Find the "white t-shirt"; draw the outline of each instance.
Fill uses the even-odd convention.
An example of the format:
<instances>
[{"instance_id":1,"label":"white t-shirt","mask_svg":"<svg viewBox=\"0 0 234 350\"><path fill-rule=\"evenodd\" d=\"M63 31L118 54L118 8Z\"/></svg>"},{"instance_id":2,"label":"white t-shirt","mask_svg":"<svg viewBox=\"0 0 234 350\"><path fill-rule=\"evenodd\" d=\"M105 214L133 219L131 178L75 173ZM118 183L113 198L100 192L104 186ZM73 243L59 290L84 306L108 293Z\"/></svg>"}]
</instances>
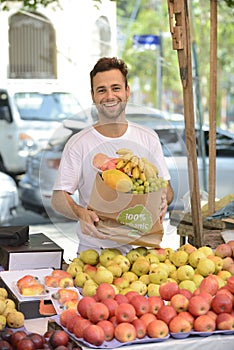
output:
<instances>
[{"instance_id":1,"label":"white t-shirt","mask_svg":"<svg viewBox=\"0 0 234 350\"><path fill-rule=\"evenodd\" d=\"M96 175L98 171L92 164L93 157L98 153L103 153L112 158L116 158L116 151L121 148L127 148L133 151L136 156L146 158L157 166L159 172L159 176L166 180L170 180L170 175L166 165L160 141L156 132L139 124L128 122L128 127L126 131L121 137L115 138L106 137L101 134L92 126L89 127L72 136L68 141L64 149L53 190L62 190L72 194L77 190L79 195L79 204L84 207L87 207ZM118 247L119 244L109 240L94 239L93 237L83 234L78 223L77 232L80 241L83 245L94 249L102 247Z\"/></svg>"}]
</instances>

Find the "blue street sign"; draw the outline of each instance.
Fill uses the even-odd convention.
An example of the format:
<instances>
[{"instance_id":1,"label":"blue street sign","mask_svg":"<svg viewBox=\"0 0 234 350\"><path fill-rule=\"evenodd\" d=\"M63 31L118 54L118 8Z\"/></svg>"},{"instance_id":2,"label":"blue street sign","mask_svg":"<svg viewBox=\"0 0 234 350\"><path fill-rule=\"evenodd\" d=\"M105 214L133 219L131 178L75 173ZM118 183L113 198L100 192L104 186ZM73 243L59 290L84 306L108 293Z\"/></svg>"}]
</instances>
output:
<instances>
[{"instance_id":1,"label":"blue street sign","mask_svg":"<svg viewBox=\"0 0 234 350\"><path fill-rule=\"evenodd\" d=\"M152 35L134 35L133 38L133 43L136 45L160 45L160 36Z\"/></svg>"}]
</instances>

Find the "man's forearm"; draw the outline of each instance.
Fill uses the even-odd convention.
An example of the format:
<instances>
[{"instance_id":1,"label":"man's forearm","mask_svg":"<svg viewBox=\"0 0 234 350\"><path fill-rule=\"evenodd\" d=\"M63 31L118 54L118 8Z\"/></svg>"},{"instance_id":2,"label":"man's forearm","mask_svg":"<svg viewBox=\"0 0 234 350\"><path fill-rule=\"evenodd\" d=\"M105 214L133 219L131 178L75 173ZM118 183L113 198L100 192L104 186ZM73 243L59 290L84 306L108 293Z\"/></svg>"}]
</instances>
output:
<instances>
[{"instance_id":1,"label":"man's forearm","mask_svg":"<svg viewBox=\"0 0 234 350\"><path fill-rule=\"evenodd\" d=\"M174 192L171 186L170 182L169 181L167 188L167 198L166 196L167 200L167 205L170 205L172 203L174 196Z\"/></svg>"},{"instance_id":2,"label":"man's forearm","mask_svg":"<svg viewBox=\"0 0 234 350\"><path fill-rule=\"evenodd\" d=\"M79 220L79 209L81 208L72 198L70 194L64 191L56 190L57 191L53 191L53 193L51 201L51 205L54 210L66 217L76 221Z\"/></svg>"}]
</instances>

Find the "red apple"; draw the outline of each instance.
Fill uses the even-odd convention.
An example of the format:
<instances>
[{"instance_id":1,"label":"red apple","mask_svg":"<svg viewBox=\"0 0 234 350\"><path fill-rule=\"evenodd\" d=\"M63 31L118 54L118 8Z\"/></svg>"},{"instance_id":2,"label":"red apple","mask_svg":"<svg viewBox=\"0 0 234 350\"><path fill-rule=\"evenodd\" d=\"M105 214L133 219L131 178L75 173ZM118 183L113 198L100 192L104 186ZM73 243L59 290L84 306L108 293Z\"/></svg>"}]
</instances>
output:
<instances>
[{"instance_id":1,"label":"red apple","mask_svg":"<svg viewBox=\"0 0 234 350\"><path fill-rule=\"evenodd\" d=\"M105 338L104 330L99 326L95 324L92 324L90 325L84 329L83 334L83 339L89 343L94 345L96 346L100 346L104 342Z\"/></svg>"},{"instance_id":2,"label":"red apple","mask_svg":"<svg viewBox=\"0 0 234 350\"><path fill-rule=\"evenodd\" d=\"M197 317L194 322L194 327L193 327L195 331L202 332L212 332L215 330L216 326L215 320L214 320L210 317L208 315L204 315L204 314Z\"/></svg>"},{"instance_id":3,"label":"red apple","mask_svg":"<svg viewBox=\"0 0 234 350\"><path fill-rule=\"evenodd\" d=\"M230 264L227 268L226 266L226 271L230 272L233 277L234 273L234 263L232 264Z\"/></svg>"},{"instance_id":4,"label":"red apple","mask_svg":"<svg viewBox=\"0 0 234 350\"><path fill-rule=\"evenodd\" d=\"M206 315L210 317L215 321L216 321L217 315L214 311L210 310L209 310Z\"/></svg>"},{"instance_id":5,"label":"red apple","mask_svg":"<svg viewBox=\"0 0 234 350\"><path fill-rule=\"evenodd\" d=\"M94 302L96 303L91 303L87 310L87 317L92 323L96 323L99 321L106 319L108 319L109 315L109 311L107 306L101 302Z\"/></svg>"},{"instance_id":6,"label":"red apple","mask_svg":"<svg viewBox=\"0 0 234 350\"><path fill-rule=\"evenodd\" d=\"M65 327L67 327L67 322L72 319L76 317L77 315L77 311L73 309L67 309L61 312L60 317L59 317L61 325Z\"/></svg>"},{"instance_id":7,"label":"red apple","mask_svg":"<svg viewBox=\"0 0 234 350\"><path fill-rule=\"evenodd\" d=\"M187 297L182 294L176 294L171 298L170 305L175 309L177 313L184 311L187 311L189 303L189 299L187 299Z\"/></svg>"},{"instance_id":8,"label":"red apple","mask_svg":"<svg viewBox=\"0 0 234 350\"><path fill-rule=\"evenodd\" d=\"M136 295L139 295L139 293L135 291L130 291L125 294L125 295L127 298L130 303L131 298Z\"/></svg>"},{"instance_id":9,"label":"red apple","mask_svg":"<svg viewBox=\"0 0 234 350\"><path fill-rule=\"evenodd\" d=\"M207 300L201 296L200 295L196 295L192 297L191 298L189 301L188 311L194 316L198 316L206 314L207 312L210 308L210 306Z\"/></svg>"},{"instance_id":10,"label":"red apple","mask_svg":"<svg viewBox=\"0 0 234 350\"><path fill-rule=\"evenodd\" d=\"M130 302L133 306L135 309L137 317L138 316L140 316L149 311L149 305L148 298L142 295L137 295L133 297L132 297Z\"/></svg>"},{"instance_id":11,"label":"red apple","mask_svg":"<svg viewBox=\"0 0 234 350\"><path fill-rule=\"evenodd\" d=\"M129 303L120 303L122 304L118 304L117 309L116 307L115 314L117 323L126 322L132 322L133 320L136 316L136 312L134 306Z\"/></svg>"},{"instance_id":12,"label":"red apple","mask_svg":"<svg viewBox=\"0 0 234 350\"><path fill-rule=\"evenodd\" d=\"M0 338L0 349L8 350L12 350L13 349L9 342L6 340L4 340Z\"/></svg>"},{"instance_id":13,"label":"red apple","mask_svg":"<svg viewBox=\"0 0 234 350\"><path fill-rule=\"evenodd\" d=\"M226 282L227 282L227 287L229 291L233 294L234 294L234 276L232 276L228 278Z\"/></svg>"},{"instance_id":14,"label":"red apple","mask_svg":"<svg viewBox=\"0 0 234 350\"><path fill-rule=\"evenodd\" d=\"M234 296L229 290L226 284L225 286L221 287L217 292L216 294L223 294L221 293L228 295L231 300L234 306Z\"/></svg>"},{"instance_id":15,"label":"red apple","mask_svg":"<svg viewBox=\"0 0 234 350\"><path fill-rule=\"evenodd\" d=\"M127 299L126 295L122 294L116 294L114 299L119 303L117 304L124 303L128 303L128 297Z\"/></svg>"},{"instance_id":16,"label":"red apple","mask_svg":"<svg viewBox=\"0 0 234 350\"><path fill-rule=\"evenodd\" d=\"M73 318L70 318L67 322L67 323L66 327L69 332L73 333L73 330L75 325L77 321L78 320L83 319L83 317L79 315L75 315L77 316Z\"/></svg>"},{"instance_id":17,"label":"red apple","mask_svg":"<svg viewBox=\"0 0 234 350\"><path fill-rule=\"evenodd\" d=\"M83 318L81 319L76 321L76 322L73 327L73 332L77 338L83 338L83 332L86 327L92 324L90 320Z\"/></svg>"},{"instance_id":18,"label":"red apple","mask_svg":"<svg viewBox=\"0 0 234 350\"><path fill-rule=\"evenodd\" d=\"M150 313L146 313L140 316L140 318L145 324L147 328L147 326L148 324L156 319L156 315L153 314L149 312Z\"/></svg>"},{"instance_id":19,"label":"red apple","mask_svg":"<svg viewBox=\"0 0 234 350\"><path fill-rule=\"evenodd\" d=\"M191 327L193 327L194 319L195 319L192 315L192 314L187 311L182 311L184 312L180 312L178 315L179 317L183 317L185 319L190 323Z\"/></svg>"},{"instance_id":20,"label":"red apple","mask_svg":"<svg viewBox=\"0 0 234 350\"><path fill-rule=\"evenodd\" d=\"M114 316L116 315L112 316L107 320L111 321L114 326L114 329L116 327L118 323L117 322L116 316Z\"/></svg>"},{"instance_id":21,"label":"red apple","mask_svg":"<svg viewBox=\"0 0 234 350\"><path fill-rule=\"evenodd\" d=\"M111 341L114 337L114 330L115 328L113 324L110 320L103 320L101 321L100 321L96 324L99 326L103 329L105 337L105 341Z\"/></svg>"},{"instance_id":22,"label":"red apple","mask_svg":"<svg viewBox=\"0 0 234 350\"><path fill-rule=\"evenodd\" d=\"M57 347L62 345L66 346L69 340L68 334L63 330L59 330L59 329L53 332L49 339L49 343L54 347Z\"/></svg>"},{"instance_id":23,"label":"red apple","mask_svg":"<svg viewBox=\"0 0 234 350\"><path fill-rule=\"evenodd\" d=\"M168 281L166 282L161 284L159 288L159 293L163 300L170 301L173 295L174 295L179 293L179 287L177 283L176 282L172 282Z\"/></svg>"},{"instance_id":24,"label":"red apple","mask_svg":"<svg viewBox=\"0 0 234 350\"><path fill-rule=\"evenodd\" d=\"M190 291L186 289L182 288L180 288L179 293L187 297L187 299L190 299L193 295L194 294Z\"/></svg>"},{"instance_id":25,"label":"red apple","mask_svg":"<svg viewBox=\"0 0 234 350\"><path fill-rule=\"evenodd\" d=\"M215 252L214 252L216 256L218 256L222 258L228 257L232 257L232 252L233 254L232 247L229 245L231 244L223 243L221 244L220 244L216 247Z\"/></svg>"},{"instance_id":26,"label":"red apple","mask_svg":"<svg viewBox=\"0 0 234 350\"><path fill-rule=\"evenodd\" d=\"M206 299L210 306L213 299L213 297L210 293L203 291L204 292L200 292L199 295L203 297L205 299Z\"/></svg>"},{"instance_id":27,"label":"red apple","mask_svg":"<svg viewBox=\"0 0 234 350\"><path fill-rule=\"evenodd\" d=\"M224 258L223 259L223 265L222 269L225 270L231 265L234 263L234 261L232 257L226 257Z\"/></svg>"},{"instance_id":28,"label":"red apple","mask_svg":"<svg viewBox=\"0 0 234 350\"><path fill-rule=\"evenodd\" d=\"M118 303L115 299L106 299L102 301L104 305L105 304L108 308L109 312L109 317L111 317L115 315L115 310L119 304Z\"/></svg>"},{"instance_id":29,"label":"red apple","mask_svg":"<svg viewBox=\"0 0 234 350\"><path fill-rule=\"evenodd\" d=\"M135 340L136 338L136 330L133 324L126 322L122 322L117 325L115 329L115 338L119 341L123 343L127 342L131 342Z\"/></svg>"},{"instance_id":30,"label":"red apple","mask_svg":"<svg viewBox=\"0 0 234 350\"><path fill-rule=\"evenodd\" d=\"M200 291L201 292L205 292L209 293L213 296L215 295L219 287L218 282L215 276L213 275L208 275L208 276L204 278L201 282L199 287Z\"/></svg>"},{"instance_id":31,"label":"red apple","mask_svg":"<svg viewBox=\"0 0 234 350\"><path fill-rule=\"evenodd\" d=\"M87 311L89 306L93 303L95 303L95 299L93 297L89 296L84 296L86 297L81 298L78 303L77 308L77 310L82 317L87 318Z\"/></svg>"},{"instance_id":32,"label":"red apple","mask_svg":"<svg viewBox=\"0 0 234 350\"><path fill-rule=\"evenodd\" d=\"M136 330L136 337L139 339L141 339L145 337L146 333L146 326L144 321L138 318L137 318L133 320L132 323Z\"/></svg>"},{"instance_id":33,"label":"red apple","mask_svg":"<svg viewBox=\"0 0 234 350\"><path fill-rule=\"evenodd\" d=\"M157 320L152 321L147 327L147 335L151 338L163 338L167 337L169 333L169 329L167 324L164 321L156 319Z\"/></svg>"},{"instance_id":34,"label":"red apple","mask_svg":"<svg viewBox=\"0 0 234 350\"><path fill-rule=\"evenodd\" d=\"M153 313L153 314L157 315L158 311L163 304L164 306L164 300L159 296L152 296L148 297L149 308L149 312Z\"/></svg>"},{"instance_id":35,"label":"red apple","mask_svg":"<svg viewBox=\"0 0 234 350\"><path fill-rule=\"evenodd\" d=\"M221 313L217 316L216 321L216 325L217 329L222 330L234 330L234 316L228 313Z\"/></svg>"},{"instance_id":36,"label":"red apple","mask_svg":"<svg viewBox=\"0 0 234 350\"><path fill-rule=\"evenodd\" d=\"M157 315L157 319L160 320L164 321L168 326L170 322L177 314L176 310L170 305L163 305L158 311Z\"/></svg>"},{"instance_id":37,"label":"red apple","mask_svg":"<svg viewBox=\"0 0 234 350\"><path fill-rule=\"evenodd\" d=\"M100 284L99 284L96 290L96 294L99 301L102 301L106 299L114 299L115 295L115 290L113 286L111 284L107 283L102 283Z\"/></svg>"},{"instance_id":38,"label":"red apple","mask_svg":"<svg viewBox=\"0 0 234 350\"><path fill-rule=\"evenodd\" d=\"M211 305L212 310L216 313L219 314L223 312L231 313L232 309L232 302L227 294L219 293L220 294L216 294L213 298Z\"/></svg>"},{"instance_id":39,"label":"red apple","mask_svg":"<svg viewBox=\"0 0 234 350\"><path fill-rule=\"evenodd\" d=\"M169 324L169 328L170 332L175 333L179 333L184 332L182 333L187 333L191 331L192 327L189 321L184 318L179 316L175 316L170 322Z\"/></svg>"}]
</instances>

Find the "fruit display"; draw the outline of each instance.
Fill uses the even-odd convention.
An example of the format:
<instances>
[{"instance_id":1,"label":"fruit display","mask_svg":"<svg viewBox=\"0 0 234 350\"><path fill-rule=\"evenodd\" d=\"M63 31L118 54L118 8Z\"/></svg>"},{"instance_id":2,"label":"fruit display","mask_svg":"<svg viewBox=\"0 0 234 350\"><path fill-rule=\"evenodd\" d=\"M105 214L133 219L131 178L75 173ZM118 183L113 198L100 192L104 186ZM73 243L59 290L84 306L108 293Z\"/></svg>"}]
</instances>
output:
<instances>
[{"instance_id":1,"label":"fruit display","mask_svg":"<svg viewBox=\"0 0 234 350\"><path fill-rule=\"evenodd\" d=\"M207 246L197 248L188 243L175 250L168 248L153 248L139 247L133 248L124 255L116 248L105 248L99 253L93 249L89 249L83 252L71 262L73 269L75 264L80 266L79 271L74 277L74 283L79 289L83 297L78 302L77 309L63 311L59 318L62 326L78 338L97 346L114 339L121 342L129 342L147 337L160 337L160 332L154 331L157 323L157 329L161 329L161 334L165 339L169 335L175 336L182 333L186 336L198 332L218 332L227 331L234 332L234 274L233 270L234 262L234 240L220 245L214 250ZM89 328L83 333L83 329L92 325L99 326L100 321L105 334L96 327ZM72 326L66 323L73 316ZM116 326L124 322L124 326ZM114 325L114 331L111 323Z\"/></svg>"},{"instance_id":2,"label":"fruit display","mask_svg":"<svg viewBox=\"0 0 234 350\"><path fill-rule=\"evenodd\" d=\"M158 171L157 167L145 158L141 158L135 155L130 149L123 148L116 151L118 158L110 158L104 154L100 153L96 155L93 160L93 165L102 172L102 177L105 183L110 187L115 190L119 192L131 193L136 194L143 194L157 191L161 188L165 188L168 182L162 178L158 177Z\"/></svg>"},{"instance_id":3,"label":"fruit display","mask_svg":"<svg viewBox=\"0 0 234 350\"><path fill-rule=\"evenodd\" d=\"M81 348L77 345L69 338L67 333L63 330L51 330L47 331L43 334L35 333L28 333L23 330L18 330L14 332L12 330L6 329L0 333L0 349L17 350L24 350L28 349L32 350L37 349L61 349L80 350Z\"/></svg>"},{"instance_id":4,"label":"fruit display","mask_svg":"<svg viewBox=\"0 0 234 350\"><path fill-rule=\"evenodd\" d=\"M22 327L24 324L24 314L21 312L17 310L16 306L14 301L8 297L8 293L6 289L4 288L0 288L0 331L4 330L6 327L13 328L17 328L15 329Z\"/></svg>"}]
</instances>

